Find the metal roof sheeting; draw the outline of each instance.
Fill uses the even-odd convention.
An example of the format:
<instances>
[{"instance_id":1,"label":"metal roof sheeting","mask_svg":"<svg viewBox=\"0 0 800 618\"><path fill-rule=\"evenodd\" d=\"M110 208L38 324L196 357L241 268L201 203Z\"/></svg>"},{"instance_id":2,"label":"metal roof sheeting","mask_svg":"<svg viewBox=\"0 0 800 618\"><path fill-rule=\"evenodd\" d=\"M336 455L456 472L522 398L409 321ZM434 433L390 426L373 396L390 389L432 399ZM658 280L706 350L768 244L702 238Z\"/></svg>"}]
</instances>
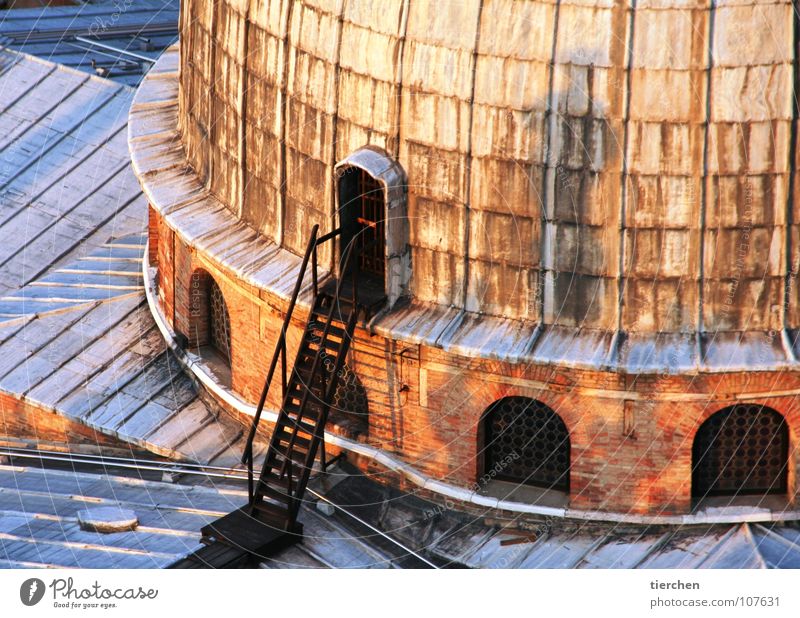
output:
<instances>
[{"instance_id":1,"label":"metal roof sheeting","mask_svg":"<svg viewBox=\"0 0 800 618\"><path fill-rule=\"evenodd\" d=\"M165 48L177 40L179 0L138 0L124 3L103 0L95 3L75 6L49 7L0 11L0 46L26 53L89 73L96 73L127 85L136 85Z\"/></svg>"}]
</instances>

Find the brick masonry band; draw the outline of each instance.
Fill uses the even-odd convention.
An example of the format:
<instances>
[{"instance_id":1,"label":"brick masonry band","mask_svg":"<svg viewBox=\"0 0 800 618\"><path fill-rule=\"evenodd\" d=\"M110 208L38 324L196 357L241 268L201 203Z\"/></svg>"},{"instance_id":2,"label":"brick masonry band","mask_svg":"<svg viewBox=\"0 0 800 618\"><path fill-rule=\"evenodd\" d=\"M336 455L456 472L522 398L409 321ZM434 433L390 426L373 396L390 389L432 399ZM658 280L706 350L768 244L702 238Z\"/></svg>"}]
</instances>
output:
<instances>
[{"instance_id":1,"label":"brick masonry band","mask_svg":"<svg viewBox=\"0 0 800 618\"><path fill-rule=\"evenodd\" d=\"M786 521L800 519L800 510L790 510L777 512L756 508L738 508L735 512L723 510L712 514L660 515L655 516L634 514L557 508L493 498L429 477L400 459L375 447L325 431L325 443L364 457L387 469L400 474L413 484L440 496L481 507L511 512L587 521L657 525L676 525ZM220 383L206 367L199 356L187 352L177 344L174 332L166 321L158 304L152 274L155 269L150 267L146 250L143 268L146 297L156 322L166 341L179 360L215 398L244 415L252 417L255 413L256 406L245 401ZM265 408L261 419L272 424L277 418L277 412Z\"/></svg>"}]
</instances>

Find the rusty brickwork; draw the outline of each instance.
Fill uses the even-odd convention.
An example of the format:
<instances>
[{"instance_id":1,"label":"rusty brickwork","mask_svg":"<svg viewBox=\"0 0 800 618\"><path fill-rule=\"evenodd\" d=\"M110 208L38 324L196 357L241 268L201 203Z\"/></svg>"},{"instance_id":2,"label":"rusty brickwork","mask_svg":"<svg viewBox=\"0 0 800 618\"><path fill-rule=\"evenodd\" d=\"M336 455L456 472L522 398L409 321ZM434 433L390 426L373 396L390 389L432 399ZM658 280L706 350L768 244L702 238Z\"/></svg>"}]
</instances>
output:
<instances>
[{"instance_id":1,"label":"rusty brickwork","mask_svg":"<svg viewBox=\"0 0 800 618\"><path fill-rule=\"evenodd\" d=\"M218 285L230 313L232 392L251 403L257 401L302 252L313 224L328 232L336 225L337 173L365 145L400 164L408 189L391 194L407 206L411 302L391 309L372 331L357 329L348 363L366 393L369 411L363 439L438 479L472 488L485 471L484 414L505 397L526 397L556 412L569 432L569 503L572 508L653 513L686 513L692 506L692 447L697 429L716 412L740 403L771 407L788 425L787 499L796 500L800 433L798 354L800 243L796 168L797 21L789 1L579 0L183 0L178 107L143 107L131 117L159 114L165 131L178 130L182 149L146 138L134 146L134 164L152 202L150 236L157 234L159 308L175 331L186 334L198 323L190 291L197 272L207 273ZM294 357L308 308L299 306L288 333L289 359ZM330 243L322 250L322 266L330 265ZM275 387L267 405L281 405ZM195 171L183 185L185 162Z\"/></svg>"},{"instance_id":2,"label":"rusty brickwork","mask_svg":"<svg viewBox=\"0 0 800 618\"><path fill-rule=\"evenodd\" d=\"M529 397L554 410L570 433L569 502L573 508L656 514L687 513L692 505L692 453L695 433L712 414L742 401L776 410L786 419L789 433L787 468L788 499L793 500L797 494L796 472L800 463L800 404L795 393L800 391L800 375L796 372L735 372L692 375L655 374L627 375L612 371L589 371L566 367L520 364L468 358L423 345L413 346L357 329L349 363L369 401L368 428L361 439L403 459L425 474L465 487L474 487L486 470L485 415L492 405L506 397ZM159 262L160 281L182 292L174 297L176 321L189 321L192 310L192 272L215 278L230 309L232 349L232 391L250 403L257 402L271 354L278 337L286 301L248 285L218 267L206 255L191 248L176 246L176 253L186 254L187 266L177 271L174 263ZM307 316L299 308L288 332L288 358L295 357ZM273 410L280 405L280 388L277 376L267 403ZM379 480L388 478L384 471L368 468Z\"/></svg>"}]
</instances>

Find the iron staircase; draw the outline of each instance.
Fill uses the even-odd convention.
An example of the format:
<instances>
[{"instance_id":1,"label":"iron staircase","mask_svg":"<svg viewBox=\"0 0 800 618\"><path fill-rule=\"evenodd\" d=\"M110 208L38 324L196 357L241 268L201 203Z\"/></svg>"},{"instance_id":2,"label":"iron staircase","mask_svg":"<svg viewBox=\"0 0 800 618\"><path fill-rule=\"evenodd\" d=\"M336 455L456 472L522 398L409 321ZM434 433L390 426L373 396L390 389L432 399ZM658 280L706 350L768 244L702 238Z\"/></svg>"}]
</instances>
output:
<instances>
[{"instance_id":1,"label":"iron staircase","mask_svg":"<svg viewBox=\"0 0 800 618\"><path fill-rule=\"evenodd\" d=\"M255 557L266 557L302 539L302 525L296 518L318 453L325 469L324 430L360 311L370 311L358 301L358 260L354 257L360 249L348 246L339 272L347 274L331 281L320 290L317 272L317 247L341 234L341 228L318 238L318 226L314 226L310 237L251 427L242 461L248 471L248 504L204 527L201 532L206 546L174 564L172 568L222 568L239 566ZM270 387L279 365L281 369L282 403L259 476L253 477L253 443ZM311 308L300 345L287 380L286 335L310 261L311 265Z\"/></svg>"}]
</instances>

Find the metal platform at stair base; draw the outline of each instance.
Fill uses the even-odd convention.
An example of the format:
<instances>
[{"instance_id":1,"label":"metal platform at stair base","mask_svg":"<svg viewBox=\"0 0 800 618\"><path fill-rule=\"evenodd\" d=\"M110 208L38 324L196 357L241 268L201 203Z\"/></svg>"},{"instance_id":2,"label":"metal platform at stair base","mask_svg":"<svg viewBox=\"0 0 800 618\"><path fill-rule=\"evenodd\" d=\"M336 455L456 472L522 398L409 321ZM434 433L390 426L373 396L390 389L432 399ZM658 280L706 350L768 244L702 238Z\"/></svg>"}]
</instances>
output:
<instances>
[{"instance_id":1,"label":"metal platform at stair base","mask_svg":"<svg viewBox=\"0 0 800 618\"><path fill-rule=\"evenodd\" d=\"M219 569L240 568L255 564L277 553L302 540L303 525L296 521L291 531L282 529L279 525L259 520L251 514L251 505L246 505L238 509L202 528L201 533L206 546L173 564L168 568L215 568Z\"/></svg>"},{"instance_id":2,"label":"metal platform at stair base","mask_svg":"<svg viewBox=\"0 0 800 618\"><path fill-rule=\"evenodd\" d=\"M359 279L357 297L358 310L365 323L385 306L387 299L382 282L378 281L373 277L363 276ZM340 322L347 322L341 316L352 311L353 285L352 279L344 278L339 286L339 297L336 297L337 286L340 282L334 278L330 278L320 286L320 293L334 297L339 305L334 315Z\"/></svg>"},{"instance_id":3,"label":"metal platform at stair base","mask_svg":"<svg viewBox=\"0 0 800 618\"><path fill-rule=\"evenodd\" d=\"M168 566L169 569L224 569L243 568L247 566L250 561L250 557L248 553L237 549L219 542L215 542L183 558Z\"/></svg>"}]
</instances>

